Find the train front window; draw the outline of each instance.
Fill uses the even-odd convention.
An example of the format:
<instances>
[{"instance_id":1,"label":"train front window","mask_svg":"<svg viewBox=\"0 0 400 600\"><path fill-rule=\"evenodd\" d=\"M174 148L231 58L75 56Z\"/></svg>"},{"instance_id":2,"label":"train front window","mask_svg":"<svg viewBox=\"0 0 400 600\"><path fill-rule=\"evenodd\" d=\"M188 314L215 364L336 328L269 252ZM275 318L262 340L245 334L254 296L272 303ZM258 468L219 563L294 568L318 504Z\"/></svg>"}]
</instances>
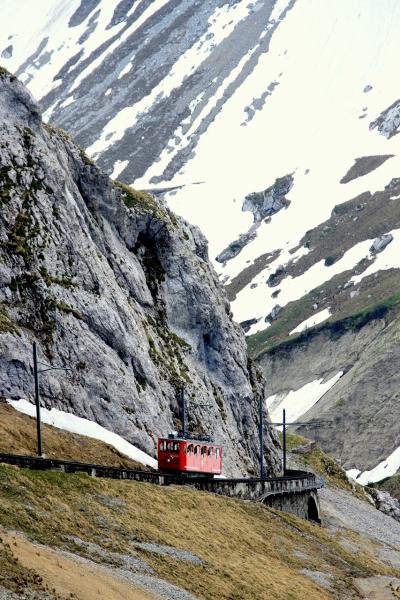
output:
<instances>
[{"instance_id":1,"label":"train front window","mask_svg":"<svg viewBox=\"0 0 400 600\"><path fill-rule=\"evenodd\" d=\"M175 452L179 452L179 444L180 443L176 442L174 444L174 450Z\"/></svg>"}]
</instances>

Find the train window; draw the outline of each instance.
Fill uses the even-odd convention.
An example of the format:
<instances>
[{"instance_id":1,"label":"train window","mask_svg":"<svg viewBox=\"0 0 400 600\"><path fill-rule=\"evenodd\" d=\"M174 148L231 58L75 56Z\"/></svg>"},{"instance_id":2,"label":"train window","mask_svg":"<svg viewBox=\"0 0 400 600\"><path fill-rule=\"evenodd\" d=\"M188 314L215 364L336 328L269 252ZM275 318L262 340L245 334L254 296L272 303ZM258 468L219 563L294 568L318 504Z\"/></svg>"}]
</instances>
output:
<instances>
[{"instance_id":1,"label":"train window","mask_svg":"<svg viewBox=\"0 0 400 600\"><path fill-rule=\"evenodd\" d=\"M193 452L193 446L194 445L190 444L187 449L187 453L191 455Z\"/></svg>"},{"instance_id":2,"label":"train window","mask_svg":"<svg viewBox=\"0 0 400 600\"><path fill-rule=\"evenodd\" d=\"M166 445L164 441L163 441L161 442L160 443L160 451L165 451L166 447Z\"/></svg>"},{"instance_id":3,"label":"train window","mask_svg":"<svg viewBox=\"0 0 400 600\"><path fill-rule=\"evenodd\" d=\"M173 448L175 452L179 452L179 443L177 442L174 443L174 448Z\"/></svg>"},{"instance_id":4,"label":"train window","mask_svg":"<svg viewBox=\"0 0 400 600\"><path fill-rule=\"evenodd\" d=\"M173 442L167 442L167 448L170 452L171 451L173 450L173 446L174 446Z\"/></svg>"},{"instance_id":5,"label":"train window","mask_svg":"<svg viewBox=\"0 0 400 600\"><path fill-rule=\"evenodd\" d=\"M194 449L194 454L197 455L199 454L200 450L200 446L196 445Z\"/></svg>"},{"instance_id":6,"label":"train window","mask_svg":"<svg viewBox=\"0 0 400 600\"><path fill-rule=\"evenodd\" d=\"M215 449L216 458L219 458L220 454L220 449L218 448Z\"/></svg>"},{"instance_id":7,"label":"train window","mask_svg":"<svg viewBox=\"0 0 400 600\"><path fill-rule=\"evenodd\" d=\"M208 456L213 456L214 451L213 447L209 447L208 450Z\"/></svg>"}]
</instances>

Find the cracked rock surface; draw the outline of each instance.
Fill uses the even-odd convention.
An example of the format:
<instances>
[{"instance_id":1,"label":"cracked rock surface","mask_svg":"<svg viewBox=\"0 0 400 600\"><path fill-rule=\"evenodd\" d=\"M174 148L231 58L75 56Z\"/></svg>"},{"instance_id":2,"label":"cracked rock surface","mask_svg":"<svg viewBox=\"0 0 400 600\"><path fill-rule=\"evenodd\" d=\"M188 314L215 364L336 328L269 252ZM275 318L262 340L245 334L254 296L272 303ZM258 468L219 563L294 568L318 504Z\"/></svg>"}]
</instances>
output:
<instances>
[{"instance_id":1,"label":"cracked rock surface","mask_svg":"<svg viewBox=\"0 0 400 600\"><path fill-rule=\"evenodd\" d=\"M247 358L245 341L239 327L232 322L229 303L208 258L206 240L198 229L181 220L151 196L114 183L92 163L66 133L42 124L37 104L23 86L5 71L0 71L0 205L0 394L14 398L33 399L32 342L37 341L40 362L72 369L69 373L54 370L41 376L42 404L91 419L119 434L154 456L156 438L180 427L180 388L184 385L189 403L189 429L196 434L211 434L225 446L225 476L257 471L257 425L258 403L264 382ZM270 472L278 467L277 439L265 430L265 457Z\"/></svg>"}]
</instances>

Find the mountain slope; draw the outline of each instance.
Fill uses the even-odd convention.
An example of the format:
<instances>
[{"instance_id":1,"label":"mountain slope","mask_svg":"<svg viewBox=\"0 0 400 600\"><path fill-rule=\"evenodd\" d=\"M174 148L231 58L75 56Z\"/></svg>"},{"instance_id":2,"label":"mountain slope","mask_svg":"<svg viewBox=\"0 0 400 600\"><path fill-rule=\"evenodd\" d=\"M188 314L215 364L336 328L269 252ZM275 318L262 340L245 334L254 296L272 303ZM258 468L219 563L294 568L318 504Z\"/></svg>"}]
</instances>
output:
<instances>
[{"instance_id":1,"label":"mountain slope","mask_svg":"<svg viewBox=\"0 0 400 600\"><path fill-rule=\"evenodd\" d=\"M239 327L232 322L226 297L207 258L207 243L197 228L188 225L151 196L113 182L97 168L64 132L42 124L39 111L31 96L17 80L2 69L0 76L1 175L0 260L1 351L0 388L4 397L33 397L32 340L39 341L39 362L71 368L68 374L56 370L41 377L41 393L45 404L98 422L154 456L156 436L180 427L180 388L184 385L189 405L189 429L200 434L211 433L226 446L225 473L242 473L257 468L257 427L258 401L263 392L262 380L247 359L245 341ZM271 469L277 467L276 439L266 430L266 459Z\"/></svg>"},{"instance_id":2,"label":"mountain slope","mask_svg":"<svg viewBox=\"0 0 400 600\"><path fill-rule=\"evenodd\" d=\"M55 0L46 0L40 12L27 0L21 0L22 12L16 13L12 0L4 0L0 9L0 47L5 63L22 78L41 102L47 119L68 129L107 172L145 189L155 189L175 211L203 229L220 278L226 285L235 320L245 325L251 351L268 374L269 401L278 419L283 394L298 419L331 387L330 395L341 394L341 373L358 364L346 340L328 348L345 352L335 371L318 359L318 336L308 338L313 366L293 382L284 381L279 366L274 372L268 362L271 349L288 339L303 331L326 322L329 330L344 331L365 311L373 316L376 303L391 307L385 314L385 328L396 318L399 286L400 106L395 57L399 54L400 7L397 0L320 2L316 0L184 0L124 0L115 5L104 0L75 0L62 5ZM377 409L367 437L360 432L361 423L371 418L370 409L357 399L360 415L348 431L354 448L344 452L341 441L336 454L349 467L370 468L398 448L398 437L379 414L385 411L387 393L391 394L390 407L398 419L394 377L389 386L376 388L373 402ZM379 310L375 325L362 328L364 346L374 348L373 330L381 325ZM334 451L335 430L327 426L322 439ZM339 406L330 407L328 420L347 418ZM356 377L354 395L364 396L363 384ZM293 365L301 373L303 358ZM383 349L382 361L392 359ZM319 402L312 414L319 414Z\"/></svg>"}]
</instances>

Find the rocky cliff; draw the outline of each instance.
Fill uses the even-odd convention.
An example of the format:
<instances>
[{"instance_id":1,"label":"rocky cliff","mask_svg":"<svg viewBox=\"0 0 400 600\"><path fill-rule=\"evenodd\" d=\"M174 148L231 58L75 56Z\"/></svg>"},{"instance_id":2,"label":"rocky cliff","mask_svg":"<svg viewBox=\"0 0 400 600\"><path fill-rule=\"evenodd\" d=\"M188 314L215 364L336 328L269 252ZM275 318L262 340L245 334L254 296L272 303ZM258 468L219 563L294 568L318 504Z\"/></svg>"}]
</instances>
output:
<instances>
[{"instance_id":1,"label":"rocky cliff","mask_svg":"<svg viewBox=\"0 0 400 600\"><path fill-rule=\"evenodd\" d=\"M40 361L72 369L67 373L55 370L40 377L43 403L93 420L118 433L147 452L154 454L156 436L180 427L179 389L184 385L189 403L189 427L195 433L211 433L226 446L225 473L238 474L257 469L257 410L264 383L247 358L245 341L238 326L232 322L229 304L208 259L206 241L198 229L189 225L149 195L109 180L65 133L42 123L38 107L24 87L4 70L0 74L1 165L0 172L0 390L4 396L33 398L32 341L38 341ZM266 430L265 454L269 469L277 468L277 440Z\"/></svg>"}]
</instances>

